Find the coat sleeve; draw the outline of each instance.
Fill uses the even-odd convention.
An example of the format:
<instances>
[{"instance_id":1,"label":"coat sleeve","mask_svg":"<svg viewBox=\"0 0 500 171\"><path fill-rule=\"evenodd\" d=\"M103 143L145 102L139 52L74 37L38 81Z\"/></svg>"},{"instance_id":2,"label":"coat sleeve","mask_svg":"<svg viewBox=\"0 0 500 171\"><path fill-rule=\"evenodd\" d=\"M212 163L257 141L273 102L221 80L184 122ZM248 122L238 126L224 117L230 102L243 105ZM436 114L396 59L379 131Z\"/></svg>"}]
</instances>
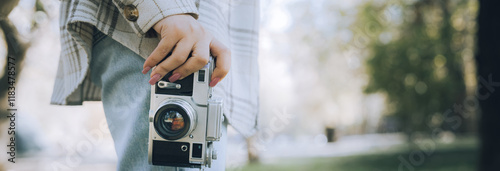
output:
<instances>
[{"instance_id":1,"label":"coat sleeve","mask_svg":"<svg viewBox=\"0 0 500 171\"><path fill-rule=\"evenodd\" d=\"M198 11L195 0L113 0L113 2L130 25L138 36L143 36L158 22L162 19L168 16L179 14L191 14L196 20L198 17ZM134 16L130 16L132 12Z\"/></svg>"}]
</instances>

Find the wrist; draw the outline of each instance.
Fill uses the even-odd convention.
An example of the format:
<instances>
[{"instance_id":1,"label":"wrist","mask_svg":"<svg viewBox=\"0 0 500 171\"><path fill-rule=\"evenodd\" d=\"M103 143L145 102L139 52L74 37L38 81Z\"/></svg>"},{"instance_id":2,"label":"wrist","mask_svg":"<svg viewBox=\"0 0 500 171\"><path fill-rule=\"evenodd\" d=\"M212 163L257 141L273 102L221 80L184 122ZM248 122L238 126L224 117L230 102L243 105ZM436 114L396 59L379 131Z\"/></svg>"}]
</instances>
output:
<instances>
[{"instance_id":1,"label":"wrist","mask_svg":"<svg viewBox=\"0 0 500 171\"><path fill-rule=\"evenodd\" d=\"M162 28L168 26L168 23L167 25L166 20L174 18L177 18L185 20L186 19L192 19L196 20L196 18L191 14L185 13L187 14L177 14L168 16L164 18L159 21L154 25L153 24L153 29L159 34L161 34Z\"/></svg>"}]
</instances>

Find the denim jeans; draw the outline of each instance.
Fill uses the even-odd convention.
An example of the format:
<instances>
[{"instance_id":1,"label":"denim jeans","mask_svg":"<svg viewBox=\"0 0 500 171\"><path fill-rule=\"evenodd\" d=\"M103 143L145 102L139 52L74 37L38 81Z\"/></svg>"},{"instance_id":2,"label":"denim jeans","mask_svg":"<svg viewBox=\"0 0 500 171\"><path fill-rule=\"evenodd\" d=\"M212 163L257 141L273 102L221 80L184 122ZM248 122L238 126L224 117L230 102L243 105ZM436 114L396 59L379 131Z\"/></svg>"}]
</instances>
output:
<instances>
[{"instance_id":1,"label":"denim jeans","mask_svg":"<svg viewBox=\"0 0 500 171\"><path fill-rule=\"evenodd\" d=\"M150 170L200 170L148 165L148 140L149 130L148 115L150 104L150 91L151 87L148 83L149 78L149 73L145 75L141 73L144 59L108 36L96 31L97 32L94 36L93 50L91 55L90 72L90 76L93 83L102 88L102 100L106 118L110 132L114 141L115 148L118 159L117 170L129 170L133 171ZM227 138L227 123L224 123L222 129L222 136L220 141L214 143L214 147L218 152L218 159L212 162L212 168L204 170L224 170Z\"/></svg>"}]
</instances>

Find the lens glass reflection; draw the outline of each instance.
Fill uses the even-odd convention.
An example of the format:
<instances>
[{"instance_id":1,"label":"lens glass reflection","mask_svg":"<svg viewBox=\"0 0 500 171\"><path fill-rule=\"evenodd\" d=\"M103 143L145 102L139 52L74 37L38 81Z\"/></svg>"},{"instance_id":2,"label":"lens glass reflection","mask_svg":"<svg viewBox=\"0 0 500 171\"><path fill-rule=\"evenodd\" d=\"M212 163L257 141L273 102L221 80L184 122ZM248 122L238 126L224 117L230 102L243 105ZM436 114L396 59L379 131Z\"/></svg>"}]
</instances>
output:
<instances>
[{"instance_id":1,"label":"lens glass reflection","mask_svg":"<svg viewBox=\"0 0 500 171\"><path fill-rule=\"evenodd\" d=\"M174 132L178 132L184 128L185 126L185 124L184 119L180 113L174 110L171 110L167 111L162 120L163 120L163 127L167 130Z\"/></svg>"}]
</instances>

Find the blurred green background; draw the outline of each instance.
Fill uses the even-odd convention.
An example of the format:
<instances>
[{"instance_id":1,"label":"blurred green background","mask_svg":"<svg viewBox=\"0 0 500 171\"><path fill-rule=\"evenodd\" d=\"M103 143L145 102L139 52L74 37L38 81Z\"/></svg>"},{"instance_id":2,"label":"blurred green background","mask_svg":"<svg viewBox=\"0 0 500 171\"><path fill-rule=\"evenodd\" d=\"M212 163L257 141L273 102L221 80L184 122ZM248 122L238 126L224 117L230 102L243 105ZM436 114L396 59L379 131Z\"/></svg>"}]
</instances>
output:
<instances>
[{"instance_id":1,"label":"blurred green background","mask_svg":"<svg viewBox=\"0 0 500 171\"><path fill-rule=\"evenodd\" d=\"M261 120L263 131L255 137L255 143L266 144L266 128L272 128L274 123L267 114L281 115L272 110L281 105L290 108L287 112L294 116L294 121L274 141L280 141L283 133L286 141L300 141L300 137L312 138L310 145L326 151L338 151L328 154L315 152L314 148L292 145L288 150L302 151L304 158L297 154L292 158L284 157L270 161L266 158L247 166L242 170L476 170L478 153L477 130L478 103L474 95L476 87L476 71L474 59L476 26L478 1L454 0L433 1L429 0L349 1L263 1L261 40L261 60L264 66L284 63L284 69L263 69L263 84L279 77L286 77L278 90L262 86L263 110ZM266 95L278 91L293 97L289 105L276 103L267 106L267 101L287 101ZM281 87L287 87L289 82L292 86L291 91L285 92ZM267 79L265 73L277 73ZM290 152L275 150L279 153L285 154ZM348 148L347 153L338 152ZM352 147L338 144L352 144ZM281 143L269 143L277 146ZM314 152L318 155L307 155ZM322 144L322 140L329 143Z\"/></svg>"},{"instance_id":2,"label":"blurred green background","mask_svg":"<svg viewBox=\"0 0 500 171\"><path fill-rule=\"evenodd\" d=\"M279 162L262 164L258 163L250 164L242 168L228 170L238 170L249 171L253 170L266 171L293 171L316 170L333 170L366 171L408 170L431 171L466 171L477 170L477 163L478 157L475 140L467 138L458 140L461 142L449 144L437 144L437 148L433 151L431 155L425 155L422 159L416 157L416 162L422 160L422 164L416 165L412 165L410 161L406 160L408 156L413 156L412 152L405 152L405 147L394 147L390 151L384 150L375 150L368 153L336 157L322 157L300 158L284 158ZM400 159L401 157L405 159Z\"/></svg>"}]
</instances>

